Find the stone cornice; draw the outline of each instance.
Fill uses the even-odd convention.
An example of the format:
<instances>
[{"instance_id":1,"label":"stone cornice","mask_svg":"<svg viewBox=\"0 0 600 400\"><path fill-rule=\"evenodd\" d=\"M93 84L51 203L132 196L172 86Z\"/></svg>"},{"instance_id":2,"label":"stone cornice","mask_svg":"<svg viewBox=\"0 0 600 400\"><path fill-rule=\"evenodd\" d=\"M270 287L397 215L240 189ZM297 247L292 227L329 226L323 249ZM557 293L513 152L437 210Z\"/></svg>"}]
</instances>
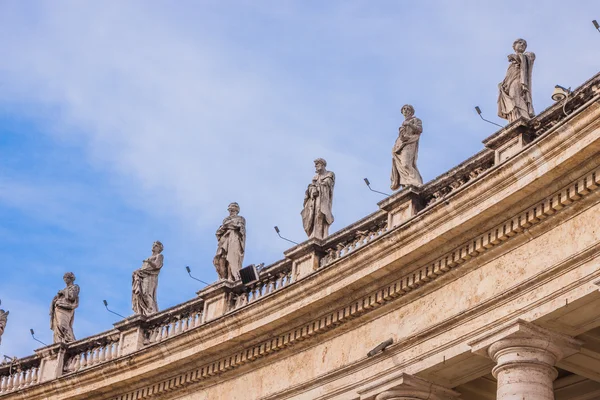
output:
<instances>
[{"instance_id":1,"label":"stone cornice","mask_svg":"<svg viewBox=\"0 0 600 400\"><path fill-rule=\"evenodd\" d=\"M596 189L598 185L597 170L583 176L572 184L562 189L549 198L531 207L501 224L502 230L495 228L479 236L471 248L471 240L464 246L460 246L431 264L426 265L404 276L394 283L363 297L361 302L354 303L300 327L277 336L269 341L264 341L224 358L220 359L180 376L161 383L163 387L184 385L211 377L273 353L293 344L342 324L346 321L417 288L438 277L472 257L480 254L525 230L572 203L579 200ZM155 389L147 388L149 394ZM353 260L344 260L345 265ZM277 296L280 297L285 293L281 292ZM483 246L487 243L490 247Z\"/></svg>"},{"instance_id":2,"label":"stone cornice","mask_svg":"<svg viewBox=\"0 0 600 400\"><path fill-rule=\"evenodd\" d=\"M266 296L259 301L190 331L127 357L95 368L102 368L107 379L116 376L120 368L135 360L140 374L154 371L164 374L175 351L196 349L210 353L204 359L212 358L218 345L220 349L238 347L238 351L163 382L161 391L211 377L263 357L307 338L324 332L370 310L375 309L444 275L450 270L519 234L595 191L598 186L598 171L588 172L566 187L481 234L473 235L474 239L453 248L442 256L431 253L436 259L412 269L414 260L422 259L426 242L440 244L449 243L441 236L459 230L466 233L495 215L490 211L484 216L477 215L494 207L496 211L513 208L537 190L576 166L570 158L575 156L579 164L589 155L598 153L598 135L590 135L587 126L597 120L598 108L590 108L589 112L576 118L577 130L570 125L553 135L542 137L514 158L486 173L486 179L478 179L454 192L448 199L452 205L438 203L363 248L351 257L338 260L316 273L282 291ZM304 300L301 306L306 307L316 300L333 302L342 298L350 291L343 286L361 287L370 280L369 275L382 269L402 274L398 280L361 298L362 304L355 302L276 336L268 341L259 340L250 346L242 348L239 344L255 330L268 326L271 331L280 330L285 322L267 318L276 309L284 310L281 317L302 319L302 308L294 307L300 295ZM86 371L28 389L28 393L65 388L72 379L82 383L91 375ZM226 334L232 326L244 328L237 339L225 335L226 340L217 345L214 339L220 334ZM513 171L510 179L494 175L501 170ZM428 228L428 238L421 237L424 227ZM356 275L340 278L340 271ZM335 293L323 295L325 286ZM201 357L195 354L188 357L187 361ZM570 132L567 138L562 137L560 132Z\"/></svg>"},{"instance_id":3,"label":"stone cornice","mask_svg":"<svg viewBox=\"0 0 600 400\"><path fill-rule=\"evenodd\" d=\"M539 223L544 219L589 194L600 186L600 167L594 171L583 176L570 185L556 192L551 198L559 199L563 193L572 193L563 199L563 203L555 203L556 209L543 218L535 218L535 214L528 217L530 211L525 211L505 221L504 226L512 225L513 230L503 229L504 237L490 243L490 247L482 247L470 254L466 246L462 246L447 254L440 259L458 261L453 265L447 266L436 264L430 269L425 265L418 274L412 273L404 276L397 281L379 289L334 311L268 340L258 343L239 352L204 365L180 375L111 399L112 400L124 400L129 396L136 396L141 399L148 398L157 393L182 387L211 378L258 359L279 351L334 328L396 299L441 276L472 258L481 254ZM473 240L481 242L482 238L495 234L499 230L495 228ZM580 188L579 194L575 189L582 180L590 183ZM543 211L545 202L540 202L537 206ZM587 181L586 177L597 177L597 180ZM512 221L521 221L521 225L513 225ZM528 210L538 207L532 206Z\"/></svg>"}]
</instances>

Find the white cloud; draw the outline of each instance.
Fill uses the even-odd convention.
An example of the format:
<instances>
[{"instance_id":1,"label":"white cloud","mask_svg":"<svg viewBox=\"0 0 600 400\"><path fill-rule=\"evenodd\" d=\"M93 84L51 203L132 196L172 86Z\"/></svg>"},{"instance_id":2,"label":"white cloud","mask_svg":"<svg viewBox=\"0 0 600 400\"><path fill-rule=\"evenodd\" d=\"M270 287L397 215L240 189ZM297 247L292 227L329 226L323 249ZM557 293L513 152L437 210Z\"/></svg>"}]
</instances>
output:
<instances>
[{"instance_id":1,"label":"white cloud","mask_svg":"<svg viewBox=\"0 0 600 400\"><path fill-rule=\"evenodd\" d=\"M21 176L0 178L0 203L25 210L38 210L40 216L76 230L86 251L93 252L94 241L102 237L134 255L146 250L130 234L155 238L159 233L181 241L170 246L178 263L193 258L201 268L211 268L214 233L231 201L238 201L248 222L247 262L273 262L287 246L276 238L272 226L278 224L287 236L300 241L304 238L299 215L304 189L313 174L312 159L324 156L337 177L334 201L335 231L374 210L379 197L366 190L361 178L368 176L376 189L388 191L390 162L389 154L401 117L398 111L403 103L413 103L425 126L418 163L426 179L438 175L480 149L480 141L495 130L478 119L472 107L480 104L488 118L495 120L496 84L503 79L513 39L524 36L538 57L534 69L534 97L537 112L550 104L549 96L554 83L576 86L596 72L600 37L590 24L591 12L600 12L594 2L579 2L566 8L563 2L546 2L544 7L521 2L428 1L417 4L401 2L232 2L177 2L178 5L132 1L106 2L63 1L50 3L4 2L0 5L0 37L11 39L0 41L0 108L39 121L40 129L56 141L74 144L106 179L82 184L42 182ZM127 210L144 210L148 221L139 232L110 220L98 226L111 232L81 228L102 216L102 203L125 203ZM88 274L109 283L116 270L123 274L123 309L127 302L128 274L138 257ZM90 187L110 195L97 197L91 210L82 210L92 197L80 193ZM177 290L179 277L165 278L161 294ZM52 198L42 213L38 191Z\"/></svg>"}]
</instances>

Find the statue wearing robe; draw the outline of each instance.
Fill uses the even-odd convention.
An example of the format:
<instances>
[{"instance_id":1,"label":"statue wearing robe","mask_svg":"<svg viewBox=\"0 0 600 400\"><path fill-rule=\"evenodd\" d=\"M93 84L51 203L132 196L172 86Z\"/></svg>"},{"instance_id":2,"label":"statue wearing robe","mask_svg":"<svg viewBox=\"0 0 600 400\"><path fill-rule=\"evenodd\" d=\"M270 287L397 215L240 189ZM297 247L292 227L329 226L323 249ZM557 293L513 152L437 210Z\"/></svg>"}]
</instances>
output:
<instances>
[{"instance_id":1,"label":"statue wearing robe","mask_svg":"<svg viewBox=\"0 0 600 400\"><path fill-rule=\"evenodd\" d=\"M163 265L164 258L162 254L163 248L162 242L156 241L153 245L151 256L144 260L140 269L134 271L132 277L132 306L134 313L146 316L158 312L157 296L158 276Z\"/></svg>"},{"instance_id":2,"label":"statue wearing robe","mask_svg":"<svg viewBox=\"0 0 600 400\"><path fill-rule=\"evenodd\" d=\"M421 186L423 182L420 174L417 168L417 162L419 139L423 129L421 120L414 116L414 108L410 105L404 105L401 111L405 118L399 129L399 135L393 147L392 154L391 190L397 190L406 185Z\"/></svg>"},{"instance_id":3,"label":"statue wearing robe","mask_svg":"<svg viewBox=\"0 0 600 400\"><path fill-rule=\"evenodd\" d=\"M80 287L73 283L75 279L74 274L69 272L65 274L63 278L66 284L65 288L59 291L52 301L50 311L50 327L53 332L53 343L68 343L76 340L74 335L73 328L75 309L78 308Z\"/></svg>"},{"instance_id":4,"label":"statue wearing robe","mask_svg":"<svg viewBox=\"0 0 600 400\"><path fill-rule=\"evenodd\" d=\"M238 203L231 203L228 208L230 215L223 220L222 225L217 229L216 236L218 241L217 250L213 263L221 280L236 281L240 279L240 272L244 258L246 234L244 217L238 215L240 210Z\"/></svg>"},{"instance_id":5,"label":"statue wearing robe","mask_svg":"<svg viewBox=\"0 0 600 400\"><path fill-rule=\"evenodd\" d=\"M1 309L0 310L0 342L1 344L1 339L5 329L7 323L7 319L9 314L9 311L5 311Z\"/></svg>"},{"instance_id":6,"label":"statue wearing robe","mask_svg":"<svg viewBox=\"0 0 600 400\"><path fill-rule=\"evenodd\" d=\"M316 174L307 188L305 192L303 208L301 213L304 229L309 238L323 239L328 236L330 225L334 222L334 218L332 214L332 206L333 192L335 181L335 174L325 169L326 165L326 161L318 158L315 162Z\"/></svg>"},{"instance_id":7,"label":"statue wearing robe","mask_svg":"<svg viewBox=\"0 0 600 400\"><path fill-rule=\"evenodd\" d=\"M532 69L535 58L535 54L530 52L524 52L527 45L526 41L522 39L518 39L512 44L516 54L508 55L509 65L505 79L499 85L498 112L498 116L509 121L510 123L522 117L529 119L535 115L532 103L531 85L532 75Z\"/></svg>"}]
</instances>

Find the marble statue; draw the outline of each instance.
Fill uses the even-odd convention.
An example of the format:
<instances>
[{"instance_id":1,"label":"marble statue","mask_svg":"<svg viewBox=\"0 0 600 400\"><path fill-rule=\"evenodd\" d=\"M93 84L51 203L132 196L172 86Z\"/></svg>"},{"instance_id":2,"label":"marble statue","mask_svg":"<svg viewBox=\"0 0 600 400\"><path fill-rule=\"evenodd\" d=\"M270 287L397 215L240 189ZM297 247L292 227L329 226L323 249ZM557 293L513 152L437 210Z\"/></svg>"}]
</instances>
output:
<instances>
[{"instance_id":1,"label":"marble statue","mask_svg":"<svg viewBox=\"0 0 600 400\"><path fill-rule=\"evenodd\" d=\"M422 121L418 118L414 116L414 108L407 104L402 107L401 112L405 118L402 124L399 128L399 135L393 147L392 154L391 190L396 190L407 185L420 186L423 184L422 178L417 168L417 162L419 138L422 132Z\"/></svg>"},{"instance_id":2,"label":"marble statue","mask_svg":"<svg viewBox=\"0 0 600 400\"><path fill-rule=\"evenodd\" d=\"M226 280L235 281L240 279L240 272L244 258L246 234L244 217L239 215L240 208L238 204L234 202L228 206L229 216L224 219L221 225L216 232L218 243L216 254L213 260L213 263L221 280Z\"/></svg>"},{"instance_id":3,"label":"marble statue","mask_svg":"<svg viewBox=\"0 0 600 400\"><path fill-rule=\"evenodd\" d=\"M163 244L159 241L154 241L152 248L152 255L143 261L140 269L133 271L132 280L132 308L135 313L146 316L158 312L158 307L156 298L157 296L158 276L163 265L163 255L161 254L164 248Z\"/></svg>"},{"instance_id":4,"label":"marble statue","mask_svg":"<svg viewBox=\"0 0 600 400\"><path fill-rule=\"evenodd\" d=\"M72 272L66 272L63 277L66 287L58 292L52 301L50 311L50 328L54 331L53 340L54 343L68 343L76 340L73 331L73 325L75 310L78 306L80 289L78 285L74 284L75 276Z\"/></svg>"},{"instance_id":5,"label":"marble statue","mask_svg":"<svg viewBox=\"0 0 600 400\"><path fill-rule=\"evenodd\" d=\"M301 213L304 229L309 238L323 239L328 236L330 225L334 222L334 218L332 214L332 203L335 180L335 173L326 170L327 162L321 158L314 160L316 173L306 190L304 200L303 209Z\"/></svg>"},{"instance_id":6,"label":"marble statue","mask_svg":"<svg viewBox=\"0 0 600 400\"><path fill-rule=\"evenodd\" d=\"M534 110L532 104L531 84L533 63L535 59L535 54L530 52L525 52L528 43L523 39L517 39L513 44L513 48L516 53L508 56L509 65L505 79L499 85L498 112L498 116L511 122L523 117L528 119L535 116Z\"/></svg>"},{"instance_id":7,"label":"marble statue","mask_svg":"<svg viewBox=\"0 0 600 400\"><path fill-rule=\"evenodd\" d=\"M0 342L1 344L1 339L5 329L7 323L7 319L9 314L9 311L6 311L2 309L0 309Z\"/></svg>"}]
</instances>

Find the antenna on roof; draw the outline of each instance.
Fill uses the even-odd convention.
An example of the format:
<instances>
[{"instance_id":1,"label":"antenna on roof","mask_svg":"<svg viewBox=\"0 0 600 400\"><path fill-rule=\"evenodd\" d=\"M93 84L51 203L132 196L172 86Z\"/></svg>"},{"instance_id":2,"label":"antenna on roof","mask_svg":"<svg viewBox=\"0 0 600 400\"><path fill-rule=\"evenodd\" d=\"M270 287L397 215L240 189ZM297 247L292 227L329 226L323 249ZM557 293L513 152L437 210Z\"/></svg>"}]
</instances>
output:
<instances>
[{"instance_id":1,"label":"antenna on roof","mask_svg":"<svg viewBox=\"0 0 600 400\"><path fill-rule=\"evenodd\" d=\"M281 235L278 226L274 226L274 229L280 238L296 245L298 245L298 243L289 239L286 238Z\"/></svg>"},{"instance_id":2,"label":"antenna on roof","mask_svg":"<svg viewBox=\"0 0 600 400\"><path fill-rule=\"evenodd\" d=\"M482 112L479 106L475 106L475 109L478 114L481 118L484 121L497 126L503 128L503 126L488 120L484 118L483 119Z\"/></svg>"},{"instance_id":3,"label":"antenna on roof","mask_svg":"<svg viewBox=\"0 0 600 400\"><path fill-rule=\"evenodd\" d=\"M30 329L30 333L33 339L38 342L45 346L46 346L48 345L38 339L34 336L35 334L33 329Z\"/></svg>"},{"instance_id":4,"label":"antenna on roof","mask_svg":"<svg viewBox=\"0 0 600 400\"><path fill-rule=\"evenodd\" d=\"M191 278L202 283L206 285L210 285L210 284L204 281L194 277L191 274L191 270L189 266L184 267L186 268L187 272L190 277Z\"/></svg>"},{"instance_id":5,"label":"antenna on roof","mask_svg":"<svg viewBox=\"0 0 600 400\"><path fill-rule=\"evenodd\" d=\"M109 309L108 306L108 302L105 300L103 300L104 305L107 311L116 315L124 319L126 319L126 317Z\"/></svg>"},{"instance_id":6,"label":"antenna on roof","mask_svg":"<svg viewBox=\"0 0 600 400\"><path fill-rule=\"evenodd\" d=\"M368 179L369 178L364 178L364 182L365 182L369 189L370 190L377 193L381 194L388 197L392 195L379 191L375 190L371 188L370 183Z\"/></svg>"},{"instance_id":7,"label":"antenna on roof","mask_svg":"<svg viewBox=\"0 0 600 400\"><path fill-rule=\"evenodd\" d=\"M592 22L595 28L600 32L600 27L599 23L595 20L592 21Z\"/></svg>"}]
</instances>

